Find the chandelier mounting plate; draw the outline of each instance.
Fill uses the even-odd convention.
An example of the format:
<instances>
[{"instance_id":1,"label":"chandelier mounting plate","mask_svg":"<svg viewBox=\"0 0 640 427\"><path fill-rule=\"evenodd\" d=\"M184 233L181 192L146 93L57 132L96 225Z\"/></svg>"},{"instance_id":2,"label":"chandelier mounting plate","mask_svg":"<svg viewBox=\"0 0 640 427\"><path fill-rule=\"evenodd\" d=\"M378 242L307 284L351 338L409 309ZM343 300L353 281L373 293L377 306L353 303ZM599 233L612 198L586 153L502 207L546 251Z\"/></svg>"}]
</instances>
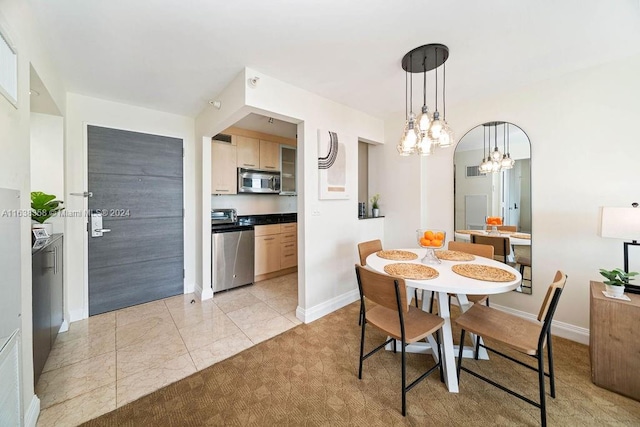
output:
<instances>
[{"instance_id":1,"label":"chandelier mounting plate","mask_svg":"<svg viewBox=\"0 0 640 427\"><path fill-rule=\"evenodd\" d=\"M405 55L402 60L402 68L406 71L412 73L421 73L435 69L444 63L448 59L449 53L448 47L442 44L428 44L413 49L406 54Z\"/></svg>"}]
</instances>

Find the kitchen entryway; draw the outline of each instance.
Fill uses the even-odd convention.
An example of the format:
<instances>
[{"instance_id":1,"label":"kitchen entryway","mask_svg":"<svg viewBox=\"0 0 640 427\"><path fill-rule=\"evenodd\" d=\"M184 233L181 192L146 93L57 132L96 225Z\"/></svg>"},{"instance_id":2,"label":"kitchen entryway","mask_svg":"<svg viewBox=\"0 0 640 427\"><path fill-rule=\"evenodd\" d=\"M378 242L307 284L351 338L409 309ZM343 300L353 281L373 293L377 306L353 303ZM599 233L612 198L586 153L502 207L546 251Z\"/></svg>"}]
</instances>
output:
<instances>
[{"instance_id":1,"label":"kitchen entryway","mask_svg":"<svg viewBox=\"0 0 640 427\"><path fill-rule=\"evenodd\" d=\"M234 355L258 343L273 337L302 323L295 317L298 290L297 272L214 295L213 299L200 301L192 294L181 295L94 316L71 324L68 332L59 334L36 388L42 409L37 426L76 425L119 407L151 392Z\"/></svg>"}]
</instances>

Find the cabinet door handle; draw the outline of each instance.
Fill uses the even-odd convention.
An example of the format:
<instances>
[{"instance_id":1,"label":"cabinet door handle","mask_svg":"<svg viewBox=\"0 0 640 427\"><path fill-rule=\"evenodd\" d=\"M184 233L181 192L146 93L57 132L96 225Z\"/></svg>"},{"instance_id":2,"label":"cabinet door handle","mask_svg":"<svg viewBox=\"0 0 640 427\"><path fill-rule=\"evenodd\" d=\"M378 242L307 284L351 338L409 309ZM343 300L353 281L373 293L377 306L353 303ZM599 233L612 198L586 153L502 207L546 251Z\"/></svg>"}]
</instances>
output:
<instances>
[{"instance_id":1,"label":"cabinet door handle","mask_svg":"<svg viewBox=\"0 0 640 427\"><path fill-rule=\"evenodd\" d=\"M276 238L272 237L270 238L266 238L263 240L268 241L273 240Z\"/></svg>"},{"instance_id":2,"label":"cabinet door handle","mask_svg":"<svg viewBox=\"0 0 640 427\"><path fill-rule=\"evenodd\" d=\"M271 166L265 165L265 168L268 169L275 169L275 166Z\"/></svg>"},{"instance_id":3,"label":"cabinet door handle","mask_svg":"<svg viewBox=\"0 0 640 427\"><path fill-rule=\"evenodd\" d=\"M286 248L295 246L292 244L288 244L290 245L285 245L284 247Z\"/></svg>"},{"instance_id":4,"label":"cabinet door handle","mask_svg":"<svg viewBox=\"0 0 640 427\"><path fill-rule=\"evenodd\" d=\"M58 247L56 245L53 249L54 257L54 275L57 275L58 269L58 255L57 257L58 249L57 251Z\"/></svg>"},{"instance_id":5,"label":"cabinet door handle","mask_svg":"<svg viewBox=\"0 0 640 427\"><path fill-rule=\"evenodd\" d=\"M290 255L285 255L285 257L290 257L294 255L292 254L288 254Z\"/></svg>"},{"instance_id":6,"label":"cabinet door handle","mask_svg":"<svg viewBox=\"0 0 640 427\"><path fill-rule=\"evenodd\" d=\"M227 192L230 190L224 189L216 189L213 191L222 192Z\"/></svg>"},{"instance_id":7,"label":"cabinet door handle","mask_svg":"<svg viewBox=\"0 0 640 427\"><path fill-rule=\"evenodd\" d=\"M255 164L253 164L243 163L244 166L250 166L255 167Z\"/></svg>"}]
</instances>

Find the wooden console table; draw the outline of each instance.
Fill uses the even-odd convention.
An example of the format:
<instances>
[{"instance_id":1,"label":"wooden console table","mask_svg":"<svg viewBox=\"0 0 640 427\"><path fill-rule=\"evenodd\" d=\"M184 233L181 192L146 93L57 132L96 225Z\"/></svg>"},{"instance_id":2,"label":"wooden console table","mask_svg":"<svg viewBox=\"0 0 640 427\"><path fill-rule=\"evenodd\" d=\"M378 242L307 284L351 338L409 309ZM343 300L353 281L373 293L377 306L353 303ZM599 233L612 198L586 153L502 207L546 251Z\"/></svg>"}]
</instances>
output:
<instances>
[{"instance_id":1,"label":"wooden console table","mask_svg":"<svg viewBox=\"0 0 640 427\"><path fill-rule=\"evenodd\" d=\"M599 386L640 401L640 294L626 294L632 301L625 301L606 297L601 293L605 288L603 283L591 281L590 308L590 353L592 382Z\"/></svg>"}]
</instances>

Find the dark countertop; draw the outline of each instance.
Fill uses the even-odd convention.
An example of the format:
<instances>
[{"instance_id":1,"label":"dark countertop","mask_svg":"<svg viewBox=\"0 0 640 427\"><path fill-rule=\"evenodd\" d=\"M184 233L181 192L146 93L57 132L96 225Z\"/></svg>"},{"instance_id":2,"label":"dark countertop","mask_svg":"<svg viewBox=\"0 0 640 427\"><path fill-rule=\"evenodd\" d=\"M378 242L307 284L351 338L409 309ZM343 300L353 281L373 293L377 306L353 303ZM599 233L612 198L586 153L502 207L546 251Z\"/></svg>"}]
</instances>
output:
<instances>
[{"instance_id":1,"label":"dark countertop","mask_svg":"<svg viewBox=\"0 0 640 427\"><path fill-rule=\"evenodd\" d=\"M238 223L244 225L265 225L297 222L297 213L280 213L276 214L247 215L238 215Z\"/></svg>"},{"instance_id":2,"label":"dark countertop","mask_svg":"<svg viewBox=\"0 0 640 427\"><path fill-rule=\"evenodd\" d=\"M212 225L212 230L219 232L230 231L237 231L253 229L255 226L276 224L297 222L297 213L278 213L276 214L244 215L239 215L236 223L226 224Z\"/></svg>"}]
</instances>

